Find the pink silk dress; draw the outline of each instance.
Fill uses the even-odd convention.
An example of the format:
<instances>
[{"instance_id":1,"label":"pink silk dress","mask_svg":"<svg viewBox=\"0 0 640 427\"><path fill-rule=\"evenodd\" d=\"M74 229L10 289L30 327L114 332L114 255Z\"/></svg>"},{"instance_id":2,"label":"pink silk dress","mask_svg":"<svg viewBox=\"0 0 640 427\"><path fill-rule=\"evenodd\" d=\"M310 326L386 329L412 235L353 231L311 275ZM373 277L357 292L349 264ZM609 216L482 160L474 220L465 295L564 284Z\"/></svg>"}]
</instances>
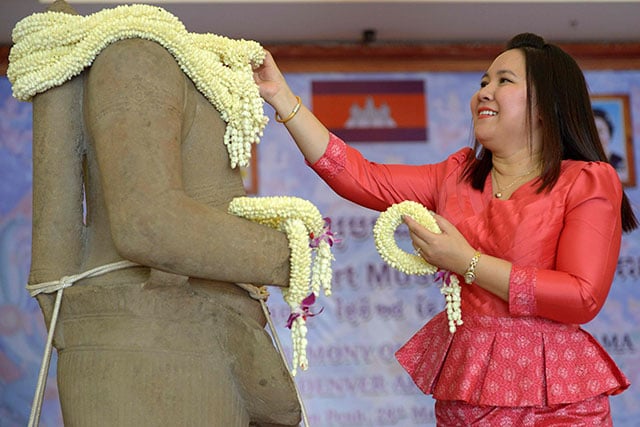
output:
<instances>
[{"instance_id":1,"label":"pink silk dress","mask_svg":"<svg viewBox=\"0 0 640 427\"><path fill-rule=\"evenodd\" d=\"M449 332L446 314L442 312L425 324L395 355L422 391L441 401L458 401L480 406L517 407L563 405L621 392L631 384L596 340L579 326L595 317L604 303L613 280L621 243L621 183L615 171L608 163L563 160L559 181L549 192L537 193L534 182L523 184L508 200L494 199L490 175L483 191L474 190L469 183L460 179L467 157L474 154L470 148L461 149L442 162L431 165L382 165L368 161L357 151L332 134L326 153L311 167L342 197L374 210L383 211L392 204L407 200L417 201L451 221L473 246L482 252L511 262L509 301L504 301L474 284L462 287L462 316L464 322L453 335Z\"/></svg>"}]
</instances>

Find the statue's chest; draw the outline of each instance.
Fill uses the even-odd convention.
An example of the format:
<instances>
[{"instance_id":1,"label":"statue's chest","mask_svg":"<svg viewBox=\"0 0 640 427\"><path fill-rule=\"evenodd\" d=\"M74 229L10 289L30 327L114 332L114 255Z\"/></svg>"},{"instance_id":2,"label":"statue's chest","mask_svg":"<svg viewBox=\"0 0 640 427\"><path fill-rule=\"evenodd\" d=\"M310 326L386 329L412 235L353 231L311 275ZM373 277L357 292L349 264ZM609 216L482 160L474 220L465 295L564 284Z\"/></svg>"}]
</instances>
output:
<instances>
[{"instance_id":1,"label":"statue's chest","mask_svg":"<svg viewBox=\"0 0 640 427\"><path fill-rule=\"evenodd\" d=\"M224 142L224 136L226 125L212 105L202 98L196 100L197 104L190 119L186 123L187 128L183 134L182 151L182 172L184 188L188 195L197 200L212 204L226 203L232 198L244 194L244 188L239 168L231 169L229 155Z\"/></svg>"}]
</instances>

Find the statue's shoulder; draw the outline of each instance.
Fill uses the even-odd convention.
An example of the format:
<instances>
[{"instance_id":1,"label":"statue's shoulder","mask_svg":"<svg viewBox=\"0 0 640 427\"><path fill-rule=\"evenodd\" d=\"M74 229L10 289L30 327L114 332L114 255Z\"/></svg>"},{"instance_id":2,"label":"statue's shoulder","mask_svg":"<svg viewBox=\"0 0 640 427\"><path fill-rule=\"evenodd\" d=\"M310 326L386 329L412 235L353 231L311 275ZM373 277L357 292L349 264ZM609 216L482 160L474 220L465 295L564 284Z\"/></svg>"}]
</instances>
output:
<instances>
[{"instance_id":1,"label":"statue's shoulder","mask_svg":"<svg viewBox=\"0 0 640 427\"><path fill-rule=\"evenodd\" d=\"M156 42L140 38L131 38L117 41L112 43L100 52L93 63L92 67L106 67L113 68L113 72L124 71L138 70L146 72L158 72L167 73L181 71L179 66L174 58L165 47Z\"/></svg>"},{"instance_id":2,"label":"statue's shoulder","mask_svg":"<svg viewBox=\"0 0 640 427\"><path fill-rule=\"evenodd\" d=\"M137 38L131 38L117 41L104 48L95 59L88 71L87 94L96 103L113 103L154 104L158 109L162 105L180 109L183 107L186 77L172 55L161 45L153 41Z\"/></svg>"}]
</instances>

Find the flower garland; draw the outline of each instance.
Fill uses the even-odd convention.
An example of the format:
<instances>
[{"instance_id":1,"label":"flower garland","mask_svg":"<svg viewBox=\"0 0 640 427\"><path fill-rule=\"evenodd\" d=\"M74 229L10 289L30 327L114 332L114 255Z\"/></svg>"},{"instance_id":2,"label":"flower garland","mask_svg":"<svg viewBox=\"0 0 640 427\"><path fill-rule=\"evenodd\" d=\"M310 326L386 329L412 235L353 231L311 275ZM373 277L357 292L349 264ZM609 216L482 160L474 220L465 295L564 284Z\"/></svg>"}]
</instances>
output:
<instances>
[{"instance_id":1,"label":"flower garland","mask_svg":"<svg viewBox=\"0 0 640 427\"><path fill-rule=\"evenodd\" d=\"M189 76L197 88L220 113L227 126L224 139L230 158L231 167L248 166L251 154L251 144L258 143L268 120L263 111L263 102L253 78L253 66L261 64L264 59L264 49L256 41L236 40L211 34L199 34L189 33L177 18L162 8L141 4L117 6L111 9L105 9L86 17L51 11L32 14L16 24L12 34L14 45L10 51L7 75L12 84L13 96L22 101L30 101L34 95L65 83L91 65L98 54L111 43L127 38L141 38L157 42L172 54L185 74Z\"/></svg>"},{"instance_id":2,"label":"flower garland","mask_svg":"<svg viewBox=\"0 0 640 427\"><path fill-rule=\"evenodd\" d=\"M394 232L402 222L402 216L407 215L413 218L426 228L435 233L442 233L431 213L422 205L413 201L405 201L391 206L385 211L381 213L374 226L373 231L375 245L383 260L397 270L406 274L423 275L436 273L435 280L443 282L440 290L441 294L445 296L447 316L449 321L449 328L451 333L456 332L456 326L462 324L461 305L461 289L458 277L450 272L441 270L425 261L421 256L407 253L396 244Z\"/></svg>"},{"instance_id":3,"label":"flower garland","mask_svg":"<svg viewBox=\"0 0 640 427\"><path fill-rule=\"evenodd\" d=\"M330 249L336 240L330 229L330 220L321 216L317 208L309 201L295 197L276 196L272 197L237 197L232 200L228 209L230 213L284 232L288 235L290 254L290 287L281 289L284 299L292 310L286 326L291 329L293 352L292 374L296 375L297 367L307 370L308 362L306 353L307 341L306 319L319 313L312 313L310 309L322 289L327 297L331 294L331 284L332 272L331 263L334 258Z\"/></svg>"}]
</instances>

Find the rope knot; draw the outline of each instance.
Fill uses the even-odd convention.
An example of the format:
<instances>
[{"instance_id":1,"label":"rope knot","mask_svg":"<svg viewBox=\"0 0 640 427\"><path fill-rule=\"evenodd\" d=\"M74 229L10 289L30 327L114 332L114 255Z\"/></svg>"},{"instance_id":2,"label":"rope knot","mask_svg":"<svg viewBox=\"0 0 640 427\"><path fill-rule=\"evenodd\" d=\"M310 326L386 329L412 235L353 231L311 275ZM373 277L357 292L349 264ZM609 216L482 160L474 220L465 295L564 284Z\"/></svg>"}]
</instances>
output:
<instances>
[{"instance_id":1,"label":"rope knot","mask_svg":"<svg viewBox=\"0 0 640 427\"><path fill-rule=\"evenodd\" d=\"M236 283L236 285L247 291L250 297L256 300L263 301L267 301L269 294L267 287L265 286L258 287L254 285L245 283Z\"/></svg>"},{"instance_id":2,"label":"rope knot","mask_svg":"<svg viewBox=\"0 0 640 427\"><path fill-rule=\"evenodd\" d=\"M67 288L72 286L78 278L75 276L63 276L59 281L59 282L61 289Z\"/></svg>"}]
</instances>

